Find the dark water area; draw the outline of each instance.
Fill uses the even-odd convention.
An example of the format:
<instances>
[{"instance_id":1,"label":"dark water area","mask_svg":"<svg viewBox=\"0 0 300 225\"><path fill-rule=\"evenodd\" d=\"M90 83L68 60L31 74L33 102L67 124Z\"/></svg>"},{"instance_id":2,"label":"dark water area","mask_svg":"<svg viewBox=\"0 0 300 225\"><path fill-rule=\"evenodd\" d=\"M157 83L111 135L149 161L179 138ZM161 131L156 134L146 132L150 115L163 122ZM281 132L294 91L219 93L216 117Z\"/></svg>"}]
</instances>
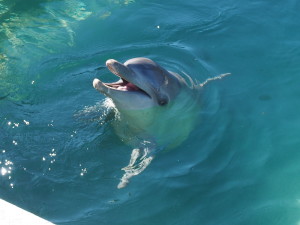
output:
<instances>
[{"instance_id":1,"label":"dark water area","mask_svg":"<svg viewBox=\"0 0 300 225\"><path fill-rule=\"evenodd\" d=\"M300 173L300 121L299 117L300 31L299 2L292 0L284 1L192 1L76 0L41 1L1 0L0 5L0 197L57 224L128 224L133 225L176 224L180 225L211 224L278 224L283 225L300 223L300 182L298 178ZM95 76L110 83L116 79L105 67L105 60L112 58L124 63L127 59L141 56L151 58L167 69L182 75L186 74L199 83L223 73L232 73L227 77L204 86L202 112L196 127L181 145L169 151L159 153L146 170L132 179L125 189L117 189L117 185L123 174L122 168L128 164L132 148L121 141L110 124L114 116L108 108L104 106L105 98L91 86Z\"/></svg>"}]
</instances>

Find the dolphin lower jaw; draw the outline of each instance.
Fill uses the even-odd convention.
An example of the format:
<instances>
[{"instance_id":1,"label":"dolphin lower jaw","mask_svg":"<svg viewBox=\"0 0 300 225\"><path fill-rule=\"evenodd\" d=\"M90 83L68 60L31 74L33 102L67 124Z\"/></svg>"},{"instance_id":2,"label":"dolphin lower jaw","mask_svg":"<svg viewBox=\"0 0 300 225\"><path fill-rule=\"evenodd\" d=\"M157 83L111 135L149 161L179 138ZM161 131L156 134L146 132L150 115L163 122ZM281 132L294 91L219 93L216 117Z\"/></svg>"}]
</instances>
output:
<instances>
[{"instance_id":1,"label":"dolphin lower jaw","mask_svg":"<svg viewBox=\"0 0 300 225\"><path fill-rule=\"evenodd\" d=\"M93 84L94 88L104 95L112 100L118 111L129 110L139 110L152 107L154 106L154 101L146 94L142 91L138 90L128 90L128 88L123 88L117 85L118 82L108 84L104 83L97 79L94 79Z\"/></svg>"},{"instance_id":2,"label":"dolphin lower jaw","mask_svg":"<svg viewBox=\"0 0 300 225\"><path fill-rule=\"evenodd\" d=\"M105 84L98 79L96 77L93 81L93 87L101 93L105 94L106 93L108 92L107 87L104 85Z\"/></svg>"}]
</instances>

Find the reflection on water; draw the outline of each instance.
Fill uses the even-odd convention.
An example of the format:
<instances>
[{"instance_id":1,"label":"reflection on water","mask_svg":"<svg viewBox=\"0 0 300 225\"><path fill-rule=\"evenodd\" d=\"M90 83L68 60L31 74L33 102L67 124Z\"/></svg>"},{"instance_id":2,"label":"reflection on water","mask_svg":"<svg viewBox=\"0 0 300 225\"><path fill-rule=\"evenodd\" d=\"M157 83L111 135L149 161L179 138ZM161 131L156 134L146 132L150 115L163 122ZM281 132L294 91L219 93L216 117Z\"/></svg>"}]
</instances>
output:
<instances>
[{"instance_id":1,"label":"reflection on water","mask_svg":"<svg viewBox=\"0 0 300 225\"><path fill-rule=\"evenodd\" d=\"M86 3L80 0L51 1L51 0L30 1L16 0L5 0L0 2L0 44L1 48L0 57L0 97L8 95L15 100L21 99L15 93L19 91L18 86L23 82L33 82L40 74L32 74L30 68L35 66L41 59L50 54L57 54L63 49L74 46L75 42L75 33L74 29L82 22L87 19L92 15L99 20L102 20L111 14L108 3L112 5L126 5L132 2L128 0L122 1L99 1L93 0ZM25 77L24 73L30 73Z\"/></svg>"},{"instance_id":2,"label":"reflection on water","mask_svg":"<svg viewBox=\"0 0 300 225\"><path fill-rule=\"evenodd\" d=\"M19 59L24 54L31 54L31 57L28 57L27 60L31 60L32 54L40 56L42 52L53 53L65 45L74 45L74 34L73 27L76 21L85 20L93 13L88 11L87 7L83 2L76 0L71 1L31 1L30 3L23 1L19 1L15 2L11 1L3 1L0 3L3 8L0 19L1 27L0 31L1 33L0 38L1 45L4 50L4 56L9 58L15 58ZM26 56L21 59L26 60Z\"/></svg>"}]
</instances>

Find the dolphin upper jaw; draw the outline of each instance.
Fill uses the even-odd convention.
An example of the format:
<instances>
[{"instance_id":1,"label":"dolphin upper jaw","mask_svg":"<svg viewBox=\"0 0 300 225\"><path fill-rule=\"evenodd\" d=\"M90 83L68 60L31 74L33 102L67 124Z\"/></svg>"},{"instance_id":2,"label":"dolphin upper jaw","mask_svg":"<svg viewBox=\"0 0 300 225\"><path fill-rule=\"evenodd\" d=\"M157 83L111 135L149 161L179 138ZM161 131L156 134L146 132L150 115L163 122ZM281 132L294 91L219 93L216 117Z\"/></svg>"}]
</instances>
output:
<instances>
[{"instance_id":1,"label":"dolphin upper jaw","mask_svg":"<svg viewBox=\"0 0 300 225\"><path fill-rule=\"evenodd\" d=\"M106 65L107 67L112 73L121 78L121 80L128 82L127 87L133 88L133 89L142 91L145 95L146 93L150 98L154 97L152 89L148 87L145 81L142 77L137 74L127 66L113 59L110 59L106 61Z\"/></svg>"},{"instance_id":2,"label":"dolphin upper jaw","mask_svg":"<svg viewBox=\"0 0 300 225\"><path fill-rule=\"evenodd\" d=\"M110 59L106 61L106 65L109 70L114 74L120 77L121 78L128 79L128 76L134 72L129 69L129 68L125 66L121 63L113 59Z\"/></svg>"}]
</instances>

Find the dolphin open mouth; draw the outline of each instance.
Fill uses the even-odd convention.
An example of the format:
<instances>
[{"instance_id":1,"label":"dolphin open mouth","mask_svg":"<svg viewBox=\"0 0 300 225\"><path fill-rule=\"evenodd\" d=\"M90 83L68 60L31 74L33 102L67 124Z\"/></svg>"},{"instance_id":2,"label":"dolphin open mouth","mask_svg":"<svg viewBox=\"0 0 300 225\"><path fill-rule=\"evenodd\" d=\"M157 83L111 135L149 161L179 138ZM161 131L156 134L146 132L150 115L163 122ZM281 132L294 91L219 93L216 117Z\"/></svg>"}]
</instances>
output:
<instances>
[{"instance_id":1,"label":"dolphin open mouth","mask_svg":"<svg viewBox=\"0 0 300 225\"><path fill-rule=\"evenodd\" d=\"M134 76L132 76L133 72L128 68L115 60L109 59L111 60L107 60L106 65L107 67L112 73L120 78L118 81L110 83L105 83L97 79L94 80L93 85L93 86L101 92L107 95L110 90L128 92L139 94L141 94L150 98L151 98L151 95L137 85L135 81ZM128 77L130 77L130 82L128 78Z\"/></svg>"},{"instance_id":2,"label":"dolphin open mouth","mask_svg":"<svg viewBox=\"0 0 300 225\"><path fill-rule=\"evenodd\" d=\"M120 78L117 82L107 83L102 82L102 84L106 86L107 88L116 90L120 91L129 92L137 92L141 94L145 95L150 98L152 97L147 93L147 92L140 88L135 84L128 81L121 77Z\"/></svg>"},{"instance_id":3,"label":"dolphin open mouth","mask_svg":"<svg viewBox=\"0 0 300 225\"><path fill-rule=\"evenodd\" d=\"M108 86L110 88L122 91L140 91L144 92L144 91L135 85L127 81L122 78L119 81L111 83L104 83L104 85Z\"/></svg>"}]
</instances>

